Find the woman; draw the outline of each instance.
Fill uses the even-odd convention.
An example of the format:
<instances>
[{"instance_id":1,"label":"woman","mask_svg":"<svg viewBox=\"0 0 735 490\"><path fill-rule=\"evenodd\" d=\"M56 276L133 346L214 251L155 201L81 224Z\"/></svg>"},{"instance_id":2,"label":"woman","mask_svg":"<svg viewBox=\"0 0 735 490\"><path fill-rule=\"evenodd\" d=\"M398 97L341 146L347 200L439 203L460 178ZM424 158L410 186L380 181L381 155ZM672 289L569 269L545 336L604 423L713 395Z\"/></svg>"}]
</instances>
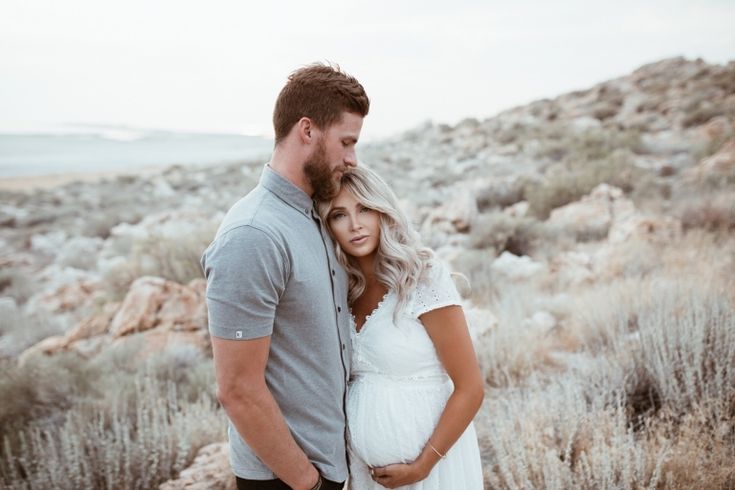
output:
<instances>
[{"instance_id":1,"label":"woman","mask_svg":"<svg viewBox=\"0 0 735 490\"><path fill-rule=\"evenodd\" d=\"M360 166L343 175L341 190L332 201L319 204L320 213L336 243L337 256L349 275L349 302L352 314L351 338L353 351L347 403L351 481L352 490L389 488L459 490L481 490L483 486L480 457L472 419L483 401L483 383L456 289L447 269L433 257L432 251L421 246L417 235L399 208L393 191L372 171Z\"/></svg>"}]
</instances>

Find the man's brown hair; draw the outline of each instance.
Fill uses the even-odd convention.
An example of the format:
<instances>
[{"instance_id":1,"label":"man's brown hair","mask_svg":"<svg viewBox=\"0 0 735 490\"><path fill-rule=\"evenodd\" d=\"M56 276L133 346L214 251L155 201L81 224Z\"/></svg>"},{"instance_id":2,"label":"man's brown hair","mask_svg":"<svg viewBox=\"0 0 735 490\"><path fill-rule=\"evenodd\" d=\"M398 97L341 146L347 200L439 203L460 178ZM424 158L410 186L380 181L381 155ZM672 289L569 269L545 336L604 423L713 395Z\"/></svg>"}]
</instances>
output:
<instances>
[{"instance_id":1,"label":"man's brown hair","mask_svg":"<svg viewBox=\"0 0 735 490\"><path fill-rule=\"evenodd\" d=\"M289 77L288 81L277 98L273 116L276 144L286 137L294 125L303 117L308 117L318 128L323 130L338 122L345 111L354 113L364 117L369 113L369 100L362 85L353 77L345 73L337 66L316 63L294 71Z\"/></svg>"}]
</instances>

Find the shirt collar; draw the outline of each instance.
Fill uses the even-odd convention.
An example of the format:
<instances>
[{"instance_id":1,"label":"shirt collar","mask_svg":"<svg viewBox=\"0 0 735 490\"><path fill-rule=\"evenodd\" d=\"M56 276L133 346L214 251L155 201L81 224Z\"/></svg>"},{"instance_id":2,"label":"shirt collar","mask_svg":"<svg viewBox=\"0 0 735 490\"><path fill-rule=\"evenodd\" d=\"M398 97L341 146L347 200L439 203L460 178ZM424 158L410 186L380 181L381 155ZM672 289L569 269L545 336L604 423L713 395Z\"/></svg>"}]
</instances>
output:
<instances>
[{"instance_id":1,"label":"shirt collar","mask_svg":"<svg viewBox=\"0 0 735 490\"><path fill-rule=\"evenodd\" d=\"M310 196L287 179L278 173L268 164L266 164L260 178L259 184L274 194L287 204L291 206L302 214L308 217L312 217L314 209L314 202Z\"/></svg>"}]
</instances>

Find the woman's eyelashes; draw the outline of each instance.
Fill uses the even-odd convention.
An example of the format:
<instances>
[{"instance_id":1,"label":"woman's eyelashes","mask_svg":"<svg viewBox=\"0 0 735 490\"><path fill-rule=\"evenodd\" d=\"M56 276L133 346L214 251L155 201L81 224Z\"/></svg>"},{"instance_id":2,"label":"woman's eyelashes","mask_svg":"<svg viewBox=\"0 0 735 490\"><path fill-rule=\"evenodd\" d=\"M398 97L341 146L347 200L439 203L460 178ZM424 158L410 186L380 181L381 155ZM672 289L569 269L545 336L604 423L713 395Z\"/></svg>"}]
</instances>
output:
<instances>
[{"instance_id":1,"label":"woman's eyelashes","mask_svg":"<svg viewBox=\"0 0 735 490\"><path fill-rule=\"evenodd\" d=\"M336 220L341 218L345 216L345 215L343 212L339 211L331 214L329 217L330 220Z\"/></svg>"},{"instance_id":2,"label":"woman's eyelashes","mask_svg":"<svg viewBox=\"0 0 735 490\"><path fill-rule=\"evenodd\" d=\"M336 211L329 215L329 219L332 220L337 220L342 218L346 216L346 213L343 211ZM374 209L359 205L357 209L358 213L363 213L372 212L373 210Z\"/></svg>"}]
</instances>

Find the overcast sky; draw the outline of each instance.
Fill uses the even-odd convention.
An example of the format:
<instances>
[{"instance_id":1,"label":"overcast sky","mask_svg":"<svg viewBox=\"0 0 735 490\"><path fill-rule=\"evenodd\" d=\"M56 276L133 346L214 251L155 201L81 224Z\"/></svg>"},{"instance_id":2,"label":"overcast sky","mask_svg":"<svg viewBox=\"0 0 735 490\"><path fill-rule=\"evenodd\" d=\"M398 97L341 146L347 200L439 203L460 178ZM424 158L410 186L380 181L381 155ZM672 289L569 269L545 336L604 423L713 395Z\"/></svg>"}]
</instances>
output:
<instances>
[{"instance_id":1,"label":"overcast sky","mask_svg":"<svg viewBox=\"0 0 735 490\"><path fill-rule=\"evenodd\" d=\"M64 124L106 124L158 129L271 134L271 114L275 98L291 70L313 61L326 60L338 63L362 82L373 104L362 134L368 139L394 134L428 119L452 124L467 116L485 118L507 108L585 87L627 73L645 63L672 56L701 57L714 64L735 60L735 1L721 1L505 1L354 1L280 2L153 0L3 0L0 4L0 131L25 130Z\"/></svg>"}]
</instances>

